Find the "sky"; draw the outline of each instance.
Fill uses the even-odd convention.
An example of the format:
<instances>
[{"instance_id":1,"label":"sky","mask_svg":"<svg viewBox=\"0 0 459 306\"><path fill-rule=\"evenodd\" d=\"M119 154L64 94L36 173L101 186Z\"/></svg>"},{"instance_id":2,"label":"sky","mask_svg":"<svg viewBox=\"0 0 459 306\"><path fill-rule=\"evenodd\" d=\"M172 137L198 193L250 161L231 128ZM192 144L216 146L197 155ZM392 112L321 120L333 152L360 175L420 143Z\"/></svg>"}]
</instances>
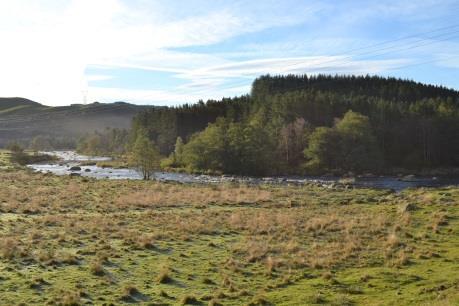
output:
<instances>
[{"instance_id":1,"label":"sky","mask_svg":"<svg viewBox=\"0 0 459 306\"><path fill-rule=\"evenodd\" d=\"M344 1L268 0L190 0L184 1L124 0L0 0L0 97L23 97L48 105L65 105L80 103L125 101L138 104L173 105L247 94L254 79L263 74L344 74L392 76L459 89L459 0Z\"/></svg>"}]
</instances>

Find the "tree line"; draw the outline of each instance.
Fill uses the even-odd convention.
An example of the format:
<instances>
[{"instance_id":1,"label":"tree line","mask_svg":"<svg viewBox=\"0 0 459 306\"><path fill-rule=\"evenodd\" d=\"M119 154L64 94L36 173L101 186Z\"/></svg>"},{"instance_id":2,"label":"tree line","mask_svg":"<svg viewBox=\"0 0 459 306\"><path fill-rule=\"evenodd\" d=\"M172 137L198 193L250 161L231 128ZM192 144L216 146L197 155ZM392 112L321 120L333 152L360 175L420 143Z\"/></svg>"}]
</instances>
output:
<instances>
[{"instance_id":1,"label":"tree line","mask_svg":"<svg viewBox=\"0 0 459 306\"><path fill-rule=\"evenodd\" d=\"M442 87L422 84L400 79L364 76L335 76L321 75L310 77L305 75L271 76L261 76L254 81L250 95L172 107L157 107L141 112L134 118L131 130L109 128L87 134L76 141L72 139L57 139L38 135L28 146L37 152L73 144L81 154L128 156L131 164L139 167L139 171L146 178L150 177L153 170L158 168L160 156L166 157L161 162L162 168L198 172L230 173L248 175L341 173L350 172L390 172L397 168L417 170L424 169L459 167L459 92Z\"/></svg>"},{"instance_id":2,"label":"tree line","mask_svg":"<svg viewBox=\"0 0 459 306\"><path fill-rule=\"evenodd\" d=\"M136 115L132 127L132 135L143 133L155 144L162 155L168 157L161 165L168 168L181 168L188 171L207 171L252 175L322 173L326 172L343 173L347 171L360 172L379 172L399 168L419 170L423 169L459 167L459 92L438 86L420 84L412 81L372 76L309 76L305 75L271 76L261 76L254 81L250 95L224 99L220 101L211 100L191 105L151 109Z\"/></svg>"}]
</instances>

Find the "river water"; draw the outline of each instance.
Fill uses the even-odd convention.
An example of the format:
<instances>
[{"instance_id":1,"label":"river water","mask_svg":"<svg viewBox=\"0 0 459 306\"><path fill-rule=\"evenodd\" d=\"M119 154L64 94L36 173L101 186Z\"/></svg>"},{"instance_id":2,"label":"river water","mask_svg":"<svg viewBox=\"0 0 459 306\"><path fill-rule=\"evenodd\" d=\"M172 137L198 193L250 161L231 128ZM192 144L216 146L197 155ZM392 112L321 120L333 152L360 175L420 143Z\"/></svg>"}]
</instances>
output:
<instances>
[{"instance_id":1,"label":"river water","mask_svg":"<svg viewBox=\"0 0 459 306\"><path fill-rule=\"evenodd\" d=\"M107 161L111 159L109 157L91 156L86 156L78 154L73 151L52 151L43 153L53 155L58 157L61 160L55 163L43 164L32 164L27 166L38 172L47 173L52 173L58 175L69 175L76 172L78 175L100 179L141 179L141 176L133 169L102 168L95 165L81 165L81 163ZM156 172L154 178L161 181L171 181L183 183L197 183L212 184L230 182L235 182L249 184L277 184L281 185L294 184L300 185L310 183L319 184L328 187L339 182L340 177L311 176L267 177L262 178L254 177L226 176L196 175L183 173L163 172ZM407 188L416 187L438 187L452 185L459 185L459 178L412 177L404 179L384 176L385 177L359 177L351 184L356 187L361 187L391 189L397 192ZM72 166L81 166L81 171L71 171Z\"/></svg>"}]
</instances>

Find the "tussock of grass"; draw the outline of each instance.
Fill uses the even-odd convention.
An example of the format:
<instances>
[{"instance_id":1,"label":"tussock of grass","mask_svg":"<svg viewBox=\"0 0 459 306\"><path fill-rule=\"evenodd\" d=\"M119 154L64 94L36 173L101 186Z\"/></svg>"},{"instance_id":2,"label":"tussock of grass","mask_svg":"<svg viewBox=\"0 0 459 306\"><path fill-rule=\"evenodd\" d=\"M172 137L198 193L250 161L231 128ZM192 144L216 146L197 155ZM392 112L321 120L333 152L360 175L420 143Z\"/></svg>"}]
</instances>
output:
<instances>
[{"instance_id":1,"label":"tussock of grass","mask_svg":"<svg viewBox=\"0 0 459 306\"><path fill-rule=\"evenodd\" d=\"M219 301L215 299L213 299L208 302L208 306L222 306L223 304Z\"/></svg>"},{"instance_id":2,"label":"tussock of grass","mask_svg":"<svg viewBox=\"0 0 459 306\"><path fill-rule=\"evenodd\" d=\"M62 296L62 298L58 300L58 305L67 306L77 306L82 305L81 297L79 292L65 292Z\"/></svg>"},{"instance_id":3,"label":"tussock of grass","mask_svg":"<svg viewBox=\"0 0 459 306\"><path fill-rule=\"evenodd\" d=\"M90 268L91 273L97 276L101 276L105 275L106 272L103 266L100 261L95 261L91 263Z\"/></svg>"},{"instance_id":4,"label":"tussock of grass","mask_svg":"<svg viewBox=\"0 0 459 306\"><path fill-rule=\"evenodd\" d=\"M267 298L263 295L260 295L260 294L256 296L246 305L251 306L265 306L272 305Z\"/></svg>"},{"instance_id":5,"label":"tussock of grass","mask_svg":"<svg viewBox=\"0 0 459 306\"><path fill-rule=\"evenodd\" d=\"M172 282L173 280L171 276L170 277L170 272L169 268L165 267L164 267L157 276L156 281L161 284L167 284Z\"/></svg>"},{"instance_id":6,"label":"tussock of grass","mask_svg":"<svg viewBox=\"0 0 459 306\"><path fill-rule=\"evenodd\" d=\"M180 305L199 305L201 304L197 298L195 296L191 295L186 295L182 297L180 301Z\"/></svg>"}]
</instances>

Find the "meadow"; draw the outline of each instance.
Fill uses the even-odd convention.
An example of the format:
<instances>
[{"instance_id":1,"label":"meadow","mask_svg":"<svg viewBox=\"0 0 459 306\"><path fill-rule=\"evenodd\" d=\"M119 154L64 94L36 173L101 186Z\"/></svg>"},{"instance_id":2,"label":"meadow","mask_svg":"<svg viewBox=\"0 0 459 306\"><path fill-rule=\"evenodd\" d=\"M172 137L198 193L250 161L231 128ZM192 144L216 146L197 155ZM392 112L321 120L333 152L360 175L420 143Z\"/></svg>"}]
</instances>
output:
<instances>
[{"instance_id":1,"label":"meadow","mask_svg":"<svg viewBox=\"0 0 459 306\"><path fill-rule=\"evenodd\" d=\"M26 170L2 168L0 174L0 304L7 305L115 305L136 303L147 305L415 305L458 305L459 298L459 188L415 189L397 193L385 190L330 188L308 185L302 186L186 185L149 181L103 180L32 173Z\"/></svg>"}]
</instances>

